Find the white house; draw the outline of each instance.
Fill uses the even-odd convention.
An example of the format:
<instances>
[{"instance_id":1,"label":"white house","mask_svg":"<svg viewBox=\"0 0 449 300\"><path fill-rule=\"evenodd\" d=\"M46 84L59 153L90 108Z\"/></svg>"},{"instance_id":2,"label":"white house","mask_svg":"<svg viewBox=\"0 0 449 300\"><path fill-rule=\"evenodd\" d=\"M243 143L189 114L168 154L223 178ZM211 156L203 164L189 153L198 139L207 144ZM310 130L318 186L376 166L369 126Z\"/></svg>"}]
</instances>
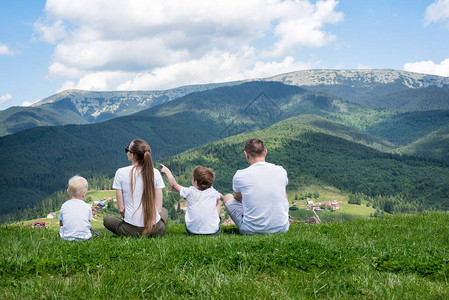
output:
<instances>
[{"instance_id":1,"label":"white house","mask_svg":"<svg viewBox=\"0 0 449 300\"><path fill-rule=\"evenodd\" d=\"M49 219L55 219L57 217L56 214L57 213L49 213L46 218Z\"/></svg>"}]
</instances>

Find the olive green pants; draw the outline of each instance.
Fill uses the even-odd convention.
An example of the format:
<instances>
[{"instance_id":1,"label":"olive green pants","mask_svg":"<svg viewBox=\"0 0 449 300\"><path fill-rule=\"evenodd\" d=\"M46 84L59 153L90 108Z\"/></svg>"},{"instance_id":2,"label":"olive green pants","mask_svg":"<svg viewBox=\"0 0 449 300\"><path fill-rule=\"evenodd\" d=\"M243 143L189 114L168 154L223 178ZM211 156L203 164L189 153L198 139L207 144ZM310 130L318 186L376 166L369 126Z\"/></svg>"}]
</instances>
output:
<instances>
[{"instance_id":1,"label":"olive green pants","mask_svg":"<svg viewBox=\"0 0 449 300\"><path fill-rule=\"evenodd\" d=\"M112 232L120 236L125 237L129 236L138 237L142 236L143 230L144 232L144 227L135 226L125 222L124 220L115 216L108 215L104 217L103 223L106 228ZM166 226L168 221L168 211L163 207L160 214L161 218L160 221L155 224L151 233L146 237L152 237L161 236L165 235Z\"/></svg>"}]
</instances>

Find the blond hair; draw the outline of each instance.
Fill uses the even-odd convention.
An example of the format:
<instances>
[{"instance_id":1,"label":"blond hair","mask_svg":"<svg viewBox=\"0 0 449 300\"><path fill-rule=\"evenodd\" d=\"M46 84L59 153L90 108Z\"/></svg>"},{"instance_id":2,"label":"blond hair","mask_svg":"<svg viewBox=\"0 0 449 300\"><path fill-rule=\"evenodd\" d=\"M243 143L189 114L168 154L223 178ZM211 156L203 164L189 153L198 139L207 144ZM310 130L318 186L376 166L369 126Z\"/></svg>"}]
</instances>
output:
<instances>
[{"instance_id":1,"label":"blond hair","mask_svg":"<svg viewBox=\"0 0 449 300\"><path fill-rule=\"evenodd\" d=\"M68 187L67 191L70 197L82 197L83 193L88 191L88 183L86 179L80 176L76 175L69 179L68 183Z\"/></svg>"}]
</instances>

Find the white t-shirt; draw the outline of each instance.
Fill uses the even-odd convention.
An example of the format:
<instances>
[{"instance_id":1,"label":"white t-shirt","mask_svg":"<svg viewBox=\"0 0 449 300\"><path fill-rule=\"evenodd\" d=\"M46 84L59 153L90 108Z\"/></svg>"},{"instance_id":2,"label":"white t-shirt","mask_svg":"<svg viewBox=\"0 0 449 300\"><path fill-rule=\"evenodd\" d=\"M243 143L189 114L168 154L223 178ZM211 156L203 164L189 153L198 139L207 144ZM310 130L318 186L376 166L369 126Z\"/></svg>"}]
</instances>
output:
<instances>
[{"instance_id":1,"label":"white t-shirt","mask_svg":"<svg viewBox=\"0 0 449 300\"><path fill-rule=\"evenodd\" d=\"M220 220L218 212L216 208L217 201L220 199L220 194L212 187L205 190L201 191L191 185L189 188L183 187L180 191L180 197L187 199L187 210L185 218L186 227L191 233L198 234L212 234L218 232L220 225Z\"/></svg>"},{"instance_id":2,"label":"white t-shirt","mask_svg":"<svg viewBox=\"0 0 449 300\"><path fill-rule=\"evenodd\" d=\"M90 205L79 199L70 199L65 202L61 207L60 213L58 219L62 221L63 225L60 228L59 234L61 238L68 240L83 239L88 239L92 237L90 220L92 220L92 209Z\"/></svg>"},{"instance_id":3,"label":"white t-shirt","mask_svg":"<svg viewBox=\"0 0 449 300\"><path fill-rule=\"evenodd\" d=\"M129 224L140 227L144 227L144 220L142 210L141 200L143 191L143 181L141 175L140 168L134 168L134 173L133 177L134 181L133 186L134 192L131 191L131 172L133 169L133 165L116 170L115 176L113 184L113 189L122 190L124 199L125 212L124 221ZM154 180L156 189L161 189L165 187L161 174L157 169L154 169ZM156 212L156 216L155 225L160 220L160 216L155 206Z\"/></svg>"},{"instance_id":4,"label":"white t-shirt","mask_svg":"<svg viewBox=\"0 0 449 300\"><path fill-rule=\"evenodd\" d=\"M282 166L278 166L267 162L258 162L245 169L237 171L233 178L233 190L242 194L243 218L241 230L253 233L282 233L288 231L289 226L288 215L288 201L286 198L286 186L288 183L287 172Z\"/></svg>"}]
</instances>

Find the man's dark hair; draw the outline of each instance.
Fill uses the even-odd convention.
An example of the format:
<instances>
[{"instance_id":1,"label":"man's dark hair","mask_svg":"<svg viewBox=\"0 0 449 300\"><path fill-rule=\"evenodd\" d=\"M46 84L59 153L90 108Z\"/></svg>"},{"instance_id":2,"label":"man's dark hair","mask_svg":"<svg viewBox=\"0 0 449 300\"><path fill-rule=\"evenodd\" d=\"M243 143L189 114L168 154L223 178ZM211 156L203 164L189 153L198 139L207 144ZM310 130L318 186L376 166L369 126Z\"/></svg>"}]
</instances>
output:
<instances>
[{"instance_id":1,"label":"man's dark hair","mask_svg":"<svg viewBox=\"0 0 449 300\"><path fill-rule=\"evenodd\" d=\"M245 152L251 157L256 157L260 156L264 154L265 148L263 143L262 140L255 138L251 138L253 139L248 140L245 145Z\"/></svg>"}]
</instances>

